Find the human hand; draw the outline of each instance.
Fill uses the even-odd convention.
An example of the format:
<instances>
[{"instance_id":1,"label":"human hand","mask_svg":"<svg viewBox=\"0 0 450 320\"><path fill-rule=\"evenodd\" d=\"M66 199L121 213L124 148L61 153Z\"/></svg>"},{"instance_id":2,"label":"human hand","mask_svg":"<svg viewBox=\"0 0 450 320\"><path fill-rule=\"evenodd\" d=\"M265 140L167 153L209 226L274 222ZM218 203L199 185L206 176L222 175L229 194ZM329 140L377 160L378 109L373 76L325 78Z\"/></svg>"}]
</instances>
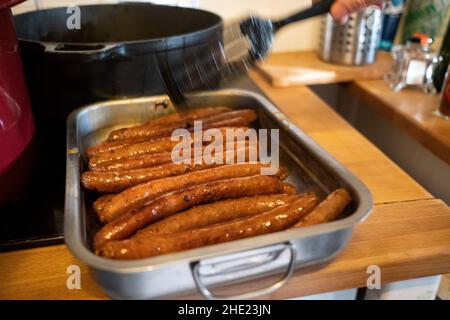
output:
<instances>
[{"instance_id":1,"label":"human hand","mask_svg":"<svg viewBox=\"0 0 450 320\"><path fill-rule=\"evenodd\" d=\"M349 15L350 14L371 5L376 5L383 9L385 1L381 0L336 0L332 6L330 12L334 19L344 24L347 20Z\"/></svg>"}]
</instances>

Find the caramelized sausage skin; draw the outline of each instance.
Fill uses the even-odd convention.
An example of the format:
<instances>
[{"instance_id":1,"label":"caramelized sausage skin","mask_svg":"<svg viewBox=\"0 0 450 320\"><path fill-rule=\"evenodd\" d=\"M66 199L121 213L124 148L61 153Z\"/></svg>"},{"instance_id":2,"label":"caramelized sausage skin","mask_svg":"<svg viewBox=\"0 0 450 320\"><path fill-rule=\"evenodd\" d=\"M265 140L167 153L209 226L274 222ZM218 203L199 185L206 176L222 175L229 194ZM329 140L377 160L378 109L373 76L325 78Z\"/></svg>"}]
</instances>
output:
<instances>
[{"instance_id":1,"label":"caramelized sausage skin","mask_svg":"<svg viewBox=\"0 0 450 320\"><path fill-rule=\"evenodd\" d=\"M239 119L243 122L249 123L254 122L257 118L256 112L254 110L250 109L241 109L243 110L239 110L227 112L219 114L213 115L209 117L202 119L202 125L207 125L213 123L221 122L234 119ZM191 122L190 125L193 125L193 122Z\"/></svg>"},{"instance_id":2,"label":"caramelized sausage skin","mask_svg":"<svg viewBox=\"0 0 450 320\"><path fill-rule=\"evenodd\" d=\"M183 122L184 123L174 123L172 127L154 128L148 128L144 130L134 131L133 132L129 130L122 129L124 132L123 137L117 138L109 138L108 141L129 141L139 139L144 140L154 138L158 138L170 136L175 129L184 128L193 131L195 127L190 127L188 124ZM218 120L211 119L202 123L203 129L207 129L223 127L246 127L251 123L256 120L256 113L254 117L246 115L237 115L231 118L225 119L216 119Z\"/></svg>"},{"instance_id":3,"label":"caramelized sausage skin","mask_svg":"<svg viewBox=\"0 0 450 320\"><path fill-rule=\"evenodd\" d=\"M116 150L132 144L132 142L125 142L121 141L113 142L104 141L99 144L95 145L86 149L86 155L87 159L91 159L92 157L101 153ZM142 141L137 141L140 142L144 142Z\"/></svg>"},{"instance_id":4,"label":"caramelized sausage skin","mask_svg":"<svg viewBox=\"0 0 450 320\"><path fill-rule=\"evenodd\" d=\"M222 200L257 195L282 193L284 188L284 183L280 180L274 177L257 175L257 176L216 181L198 185L188 188L175 191L165 194L151 202L146 206L135 212L127 212L116 219L109 223L99 230L94 238L94 246L97 250L106 242L113 240L119 240L127 238L139 230L151 224L178 212L191 208L196 205Z\"/></svg>"},{"instance_id":5,"label":"caramelized sausage skin","mask_svg":"<svg viewBox=\"0 0 450 320\"><path fill-rule=\"evenodd\" d=\"M171 139L170 135L161 137L138 137L115 141L105 141L97 145L90 147L86 150L86 155L89 160L94 156L106 152L120 149L127 146L134 144L145 142L154 142L162 140L169 140ZM222 129L224 123L225 125L227 121L221 120L219 121L209 121L205 129L212 128L217 128ZM245 121L241 117L237 120L233 120L232 123L238 123L238 127L246 127L246 125L242 125L242 123L250 123ZM232 110L227 108L223 107L227 110ZM190 131L194 131L191 127Z\"/></svg>"},{"instance_id":6,"label":"caramelized sausage skin","mask_svg":"<svg viewBox=\"0 0 450 320\"><path fill-rule=\"evenodd\" d=\"M96 251L99 255L113 259L137 259L149 257L181 251L255 236L280 231L288 228L293 225L306 214L312 210L318 201L317 196L311 195L306 197L295 200L285 205L259 215L243 218L224 223L172 234L164 234L142 238L134 238L126 240L108 242Z\"/></svg>"},{"instance_id":7,"label":"caramelized sausage skin","mask_svg":"<svg viewBox=\"0 0 450 320\"><path fill-rule=\"evenodd\" d=\"M81 177L82 184L87 189L102 193L117 193L141 183L167 177L175 176L195 171L218 166L221 165L201 163L203 164L178 164L168 163L163 165L147 168L112 172L92 171L84 172Z\"/></svg>"},{"instance_id":8,"label":"caramelized sausage skin","mask_svg":"<svg viewBox=\"0 0 450 320\"><path fill-rule=\"evenodd\" d=\"M190 172L182 175L155 180L137 185L111 197L110 201L104 204L101 210L96 212L102 222L110 222L125 212L131 210L139 209L147 203L159 196L165 193L208 182L226 179L236 178L256 175L261 173L261 169L268 165L259 163L249 163L243 164L226 165L203 170ZM282 180L287 176L285 169L280 168L276 176ZM287 193L295 193L295 190L291 191L287 190Z\"/></svg>"},{"instance_id":9,"label":"caramelized sausage skin","mask_svg":"<svg viewBox=\"0 0 450 320\"><path fill-rule=\"evenodd\" d=\"M155 142L163 140L171 140L171 135L162 137L150 138L143 137L124 140L114 141L104 141L97 145L90 147L86 150L86 155L88 160L97 155L107 152L120 149L131 145L146 142ZM216 128L223 129L219 126L213 126ZM244 128L247 129L249 128Z\"/></svg>"},{"instance_id":10,"label":"caramelized sausage skin","mask_svg":"<svg viewBox=\"0 0 450 320\"><path fill-rule=\"evenodd\" d=\"M170 151L180 142L176 141L172 141L169 139L163 139L155 141L150 141L142 142L125 146L119 149L104 152L96 155L89 159L89 168L94 171L97 167L101 167L106 165L112 162L121 160L146 154L155 154L160 153L166 151Z\"/></svg>"},{"instance_id":11,"label":"caramelized sausage skin","mask_svg":"<svg viewBox=\"0 0 450 320\"><path fill-rule=\"evenodd\" d=\"M186 113L179 113L156 119L147 122L141 125L129 128L126 128L112 131L108 137L108 141L121 141L145 137L148 138L169 135L171 131L177 128L184 128L188 127L190 122L203 119L215 115L231 111L231 109L226 107L212 107L208 108L195 109ZM165 129L170 129L168 134L164 134L168 131Z\"/></svg>"},{"instance_id":12,"label":"caramelized sausage skin","mask_svg":"<svg viewBox=\"0 0 450 320\"><path fill-rule=\"evenodd\" d=\"M349 193L344 189L338 189L329 195L310 213L297 223L294 227L304 227L324 223L335 220L343 211L351 201L351 197Z\"/></svg>"},{"instance_id":13,"label":"caramelized sausage skin","mask_svg":"<svg viewBox=\"0 0 450 320\"><path fill-rule=\"evenodd\" d=\"M170 136L173 130L180 128L187 128L188 126L185 121L177 121L165 126L150 126L145 128L137 127L125 128L116 130L112 132L108 137L107 141L111 142L116 141L129 141L137 139L146 139L166 137Z\"/></svg>"},{"instance_id":14,"label":"caramelized sausage skin","mask_svg":"<svg viewBox=\"0 0 450 320\"><path fill-rule=\"evenodd\" d=\"M163 140L166 141L170 141L172 137L168 136L167 137L149 138L140 138L132 139L124 141L115 141L111 142L107 141L101 142L100 144L90 147L86 151L86 156L89 161L93 157L101 154L105 155L109 152L118 150L131 145L147 142L158 142Z\"/></svg>"},{"instance_id":15,"label":"caramelized sausage skin","mask_svg":"<svg viewBox=\"0 0 450 320\"><path fill-rule=\"evenodd\" d=\"M251 155L257 153L255 149L245 144L244 147L229 151L224 152L218 155L218 159L211 159L211 162L207 162L202 158L194 158L188 163L168 163L153 167L140 169L112 172L90 171L84 172L81 177L82 184L85 188L102 193L116 193L141 183L167 177L176 176L189 172L201 170L225 165L230 158L233 163L244 162L248 162ZM244 152L242 161L238 156Z\"/></svg>"},{"instance_id":16,"label":"caramelized sausage skin","mask_svg":"<svg viewBox=\"0 0 450 320\"><path fill-rule=\"evenodd\" d=\"M111 142L105 141L97 145L91 147L86 150L86 156L88 160L95 156L105 155L109 152L114 151L133 145L146 142L150 143L151 142L170 141L172 137L168 136L167 137L151 138L140 138L124 141L115 141Z\"/></svg>"},{"instance_id":17,"label":"caramelized sausage skin","mask_svg":"<svg viewBox=\"0 0 450 320\"><path fill-rule=\"evenodd\" d=\"M92 171L119 171L139 169L152 167L160 165L171 162L171 151L164 151L159 153L153 154L145 154L130 158L122 159L93 166L89 168Z\"/></svg>"},{"instance_id":18,"label":"caramelized sausage skin","mask_svg":"<svg viewBox=\"0 0 450 320\"><path fill-rule=\"evenodd\" d=\"M302 197L302 195L284 194L275 194L273 195L264 195L219 201L212 203L198 206L166 218L147 227L138 231L132 238L138 238L147 237L159 234L166 234L195 229L236 219L263 213Z\"/></svg>"},{"instance_id":19,"label":"caramelized sausage skin","mask_svg":"<svg viewBox=\"0 0 450 320\"><path fill-rule=\"evenodd\" d=\"M92 171L119 171L139 169L152 167L168 163L172 161L172 151L163 151L159 153L144 154L140 155L107 162L93 165L89 165L89 169ZM247 147L250 145L248 140L236 140L232 142L227 142L225 139L223 147L223 151L235 149L235 150L239 147ZM191 159L199 153L202 154L209 147L201 145L200 147L192 146L190 150ZM214 149L211 155L216 153ZM258 147L257 143L255 147L256 148Z\"/></svg>"},{"instance_id":20,"label":"caramelized sausage skin","mask_svg":"<svg viewBox=\"0 0 450 320\"><path fill-rule=\"evenodd\" d=\"M249 127L249 125L254 121L249 121L246 119L242 117L236 117L230 119L203 123L202 128L203 130L214 129L212 128L231 127ZM193 127L187 130L193 131Z\"/></svg>"},{"instance_id":21,"label":"caramelized sausage skin","mask_svg":"<svg viewBox=\"0 0 450 320\"><path fill-rule=\"evenodd\" d=\"M93 206L94 212L99 213L97 212L102 212L107 205L111 202L115 195L113 194L107 194L102 196L95 201L94 200Z\"/></svg>"},{"instance_id":22,"label":"caramelized sausage skin","mask_svg":"<svg viewBox=\"0 0 450 320\"><path fill-rule=\"evenodd\" d=\"M181 141L172 141L172 137L165 137L163 138L146 140L146 141L128 144L118 149L103 152L93 156L89 160L89 168L94 171L98 170L101 171L105 171L104 168L119 161L124 162L130 161L144 155L155 156L160 153L172 151L174 147L178 145ZM236 127L218 127L214 126L213 128L218 130L223 138L223 144L227 143L226 137L229 132L233 133L239 129L246 130L249 128L240 126ZM193 147L204 144L210 144L211 142L203 141L204 129L199 137L196 133L191 133L189 137L191 146Z\"/></svg>"}]
</instances>

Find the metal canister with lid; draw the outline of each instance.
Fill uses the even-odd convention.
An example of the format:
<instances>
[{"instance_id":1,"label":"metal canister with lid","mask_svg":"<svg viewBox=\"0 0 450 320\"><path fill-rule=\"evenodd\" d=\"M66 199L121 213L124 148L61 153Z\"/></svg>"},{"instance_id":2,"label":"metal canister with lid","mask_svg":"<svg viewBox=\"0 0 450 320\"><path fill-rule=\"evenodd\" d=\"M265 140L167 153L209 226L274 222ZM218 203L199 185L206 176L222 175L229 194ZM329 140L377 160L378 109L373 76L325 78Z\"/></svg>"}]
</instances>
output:
<instances>
[{"instance_id":1,"label":"metal canister with lid","mask_svg":"<svg viewBox=\"0 0 450 320\"><path fill-rule=\"evenodd\" d=\"M376 6L370 6L364 10L351 14L345 24L341 24L333 19L330 14L324 17L322 22L319 49L319 55L323 60L337 64L354 65L358 65L371 64L375 62L377 50L382 28L382 10Z\"/></svg>"}]
</instances>

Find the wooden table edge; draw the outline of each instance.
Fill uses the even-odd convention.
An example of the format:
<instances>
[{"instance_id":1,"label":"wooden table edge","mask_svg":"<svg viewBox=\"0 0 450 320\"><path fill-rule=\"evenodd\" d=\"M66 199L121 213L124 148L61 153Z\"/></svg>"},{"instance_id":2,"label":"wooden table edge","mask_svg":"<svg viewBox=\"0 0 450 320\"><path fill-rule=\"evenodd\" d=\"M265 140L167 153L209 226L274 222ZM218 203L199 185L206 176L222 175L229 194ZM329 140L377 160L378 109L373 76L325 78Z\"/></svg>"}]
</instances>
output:
<instances>
[{"instance_id":1,"label":"wooden table edge","mask_svg":"<svg viewBox=\"0 0 450 320\"><path fill-rule=\"evenodd\" d=\"M66 245L57 245L49 247L45 247L0 253L0 299L103 299L108 298L94 281L91 272L85 264L74 257ZM346 270L328 270L339 257L347 248L334 259L324 265L297 271L290 280L288 284L272 295L262 297L268 299L284 299L307 295L354 288L364 286L366 273L362 272L361 266L354 265L351 260ZM450 240L448 244L443 244L447 249L441 248L421 257L402 257L407 260L401 261L391 257L384 262L383 267L390 271L382 279L382 283L404 280L450 272ZM82 287L89 289L79 290L67 290L65 286L67 276L65 268L48 268L44 271L38 270L45 273L45 277L36 277L37 268L42 268L42 264L50 260L55 256L62 258L63 263L79 265L82 271ZM433 210L429 210L430 214L435 213L436 209L448 210L447 206L439 199L419 199L414 201L402 201L375 205L375 209L380 214L396 205L406 204L408 213L414 206L430 205ZM25 256L30 261L35 261L35 265L28 266L24 275L16 275L12 278L7 274L8 264L15 264ZM45 286L40 293L35 295L26 292L28 283L26 277L31 281L41 281ZM201 297L197 294L180 297L188 299L197 299ZM312 277L312 280L304 281L305 277ZM315 281L320 282L320 286L313 285ZM61 288L53 292L47 292L55 288ZM257 285L259 280L255 280L253 286ZM329 284L325 279L332 280ZM409 272L402 272L406 268Z\"/></svg>"}]
</instances>

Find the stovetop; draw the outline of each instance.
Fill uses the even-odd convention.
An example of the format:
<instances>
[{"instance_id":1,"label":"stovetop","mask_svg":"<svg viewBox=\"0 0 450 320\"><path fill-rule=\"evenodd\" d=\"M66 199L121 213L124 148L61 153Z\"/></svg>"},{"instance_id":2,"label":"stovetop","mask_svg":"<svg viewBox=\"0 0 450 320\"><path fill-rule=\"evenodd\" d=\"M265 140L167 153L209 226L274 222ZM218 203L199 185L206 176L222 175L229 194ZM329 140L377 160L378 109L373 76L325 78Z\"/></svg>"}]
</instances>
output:
<instances>
[{"instance_id":1,"label":"stovetop","mask_svg":"<svg viewBox=\"0 0 450 320\"><path fill-rule=\"evenodd\" d=\"M39 137L35 137L34 143L38 145L34 173L29 183L23 192L16 197L10 204L0 209L2 220L0 224L0 251L5 251L57 244L63 243L64 190L65 174L65 164L64 157L59 157L58 161L49 161L48 152L44 151L48 149ZM63 140L61 145L65 146Z\"/></svg>"},{"instance_id":2,"label":"stovetop","mask_svg":"<svg viewBox=\"0 0 450 320\"><path fill-rule=\"evenodd\" d=\"M0 252L59 244L64 243L63 231L64 219L65 168L65 136L63 123L59 130L61 134L56 135L52 132L45 132L45 128L40 128L37 120L38 129L36 134L37 158L34 175L26 189L7 206L0 209L0 213L3 219L0 225ZM244 76L228 84L223 84L220 88L236 88L250 90L262 94L260 90L249 77Z\"/></svg>"}]
</instances>

